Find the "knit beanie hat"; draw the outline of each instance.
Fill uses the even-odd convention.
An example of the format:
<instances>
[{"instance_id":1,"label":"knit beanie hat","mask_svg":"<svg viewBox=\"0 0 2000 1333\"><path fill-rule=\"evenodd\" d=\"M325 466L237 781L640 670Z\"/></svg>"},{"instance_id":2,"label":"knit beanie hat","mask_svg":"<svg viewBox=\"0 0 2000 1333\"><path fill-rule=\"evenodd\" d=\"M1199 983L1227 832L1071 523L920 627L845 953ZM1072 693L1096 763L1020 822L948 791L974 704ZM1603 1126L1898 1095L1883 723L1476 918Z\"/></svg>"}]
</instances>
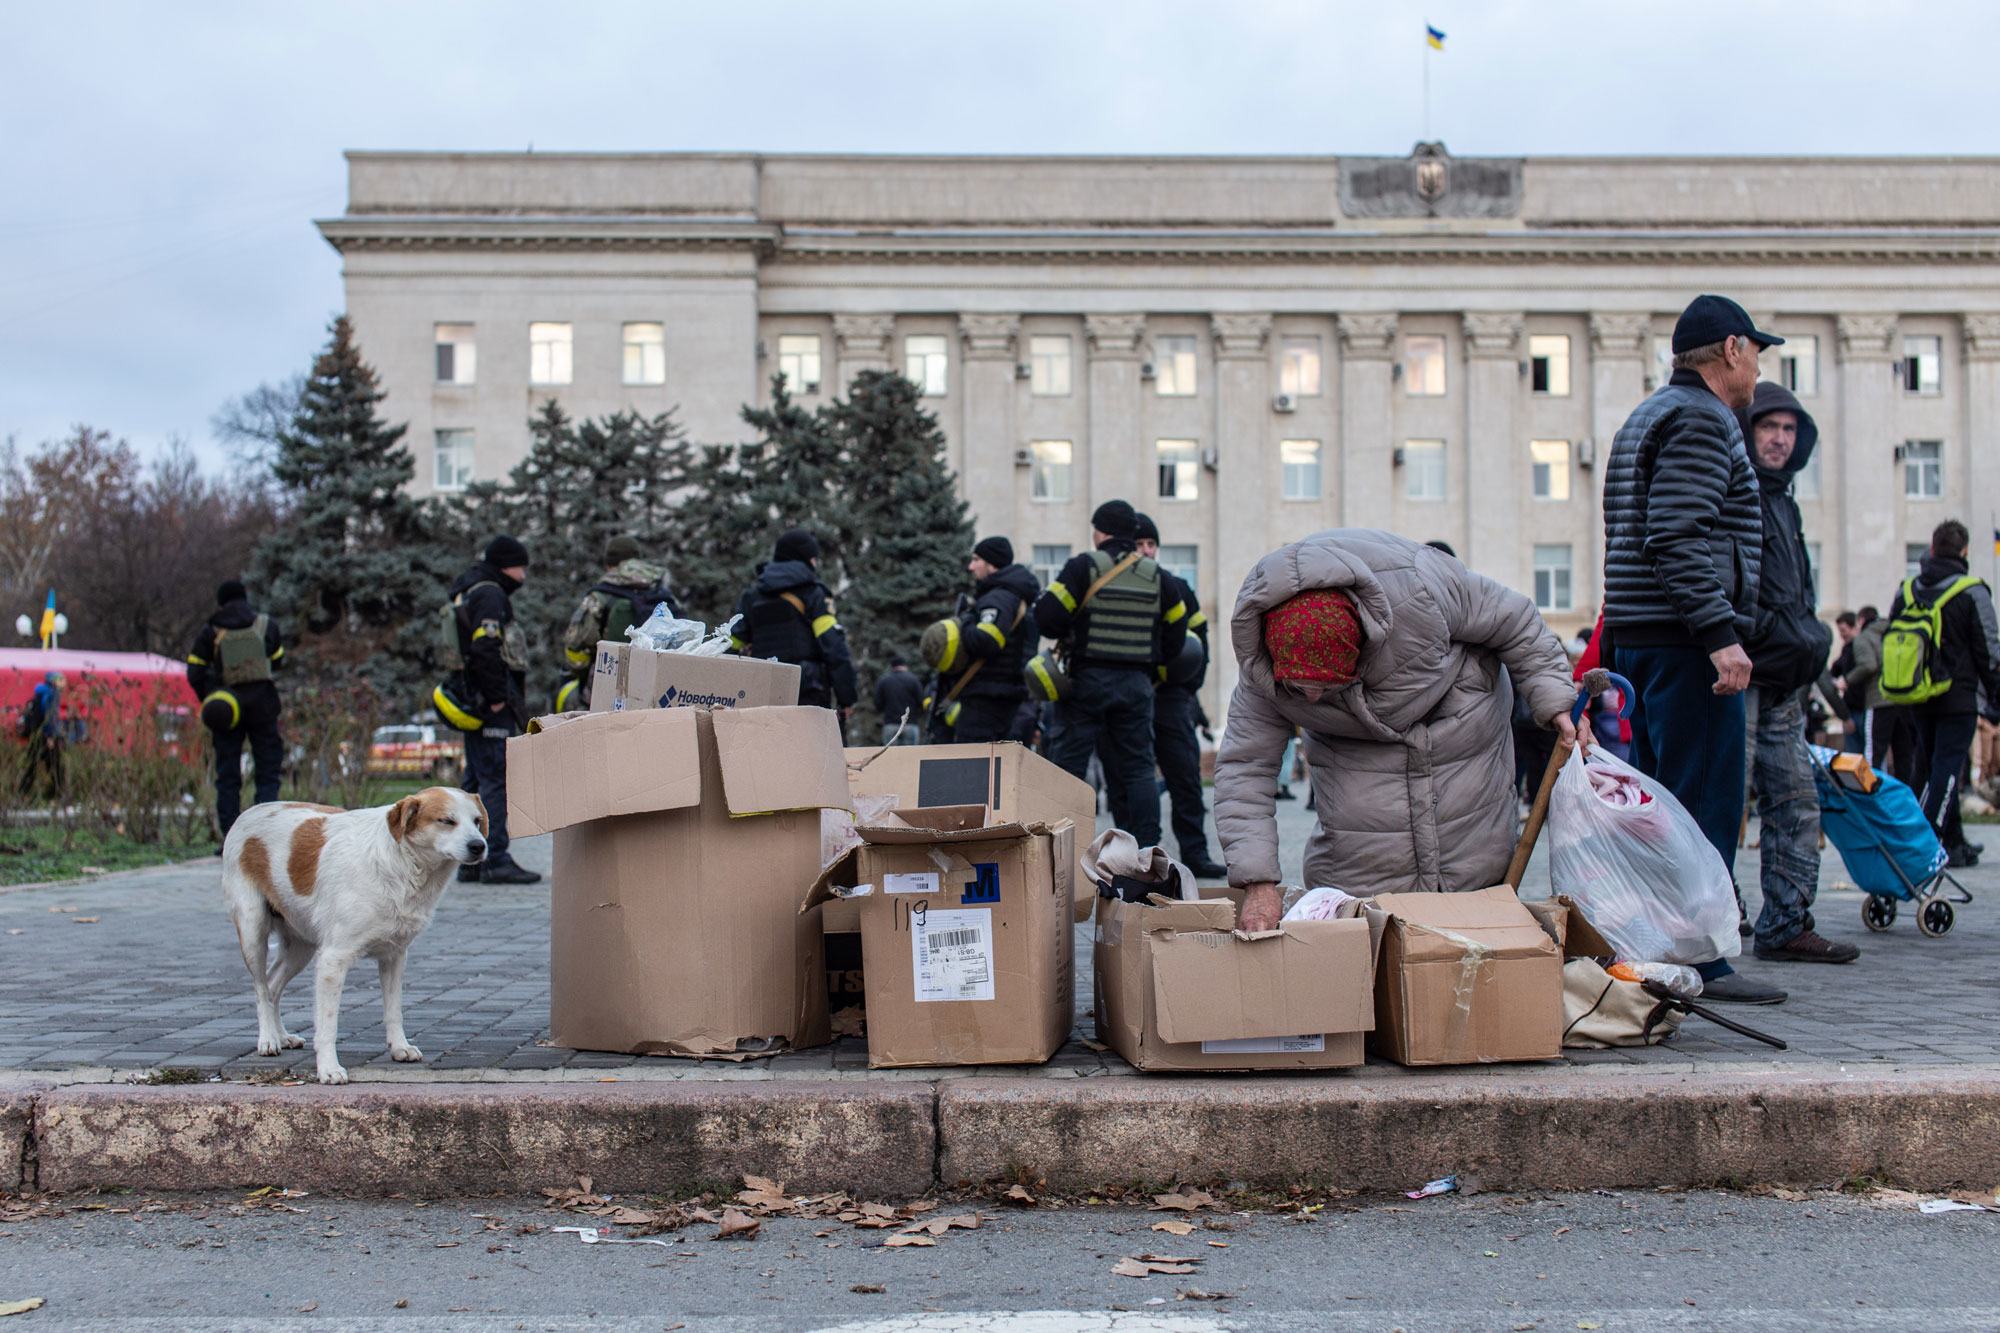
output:
<instances>
[{"instance_id":1,"label":"knit beanie hat","mask_svg":"<svg viewBox=\"0 0 2000 1333\"><path fill-rule=\"evenodd\" d=\"M821 552L820 545L811 533L802 528L795 528L785 531L777 540L774 552L774 560L804 562L819 558Z\"/></svg>"},{"instance_id":2,"label":"knit beanie hat","mask_svg":"<svg viewBox=\"0 0 2000 1333\"><path fill-rule=\"evenodd\" d=\"M221 583L217 589L216 600L218 606L225 606L232 602L247 600L247 591L244 584L239 580L231 579Z\"/></svg>"},{"instance_id":3,"label":"knit beanie hat","mask_svg":"<svg viewBox=\"0 0 2000 1333\"><path fill-rule=\"evenodd\" d=\"M1264 620L1264 642L1272 657L1274 679L1342 685L1355 680L1359 649L1364 636L1354 604L1347 594L1330 588L1302 592L1266 613Z\"/></svg>"},{"instance_id":4,"label":"knit beanie hat","mask_svg":"<svg viewBox=\"0 0 2000 1333\"><path fill-rule=\"evenodd\" d=\"M639 558L643 553L639 542L631 536L620 534L612 537L607 541L604 554L604 563L608 566L614 566L630 560Z\"/></svg>"},{"instance_id":5,"label":"knit beanie hat","mask_svg":"<svg viewBox=\"0 0 2000 1333\"><path fill-rule=\"evenodd\" d=\"M1014 553L1010 541L1006 537L994 536L979 541L973 548L973 555L985 561L996 568L1006 568L1014 563Z\"/></svg>"},{"instance_id":6,"label":"knit beanie hat","mask_svg":"<svg viewBox=\"0 0 2000 1333\"><path fill-rule=\"evenodd\" d=\"M1137 516L1132 504L1120 498L1103 502L1092 514L1091 523L1093 529L1109 537L1130 541L1135 540L1137 529Z\"/></svg>"},{"instance_id":7,"label":"knit beanie hat","mask_svg":"<svg viewBox=\"0 0 2000 1333\"><path fill-rule=\"evenodd\" d=\"M1159 531L1153 519L1148 515L1139 511L1135 516L1135 527L1133 537L1135 541L1149 540L1155 542L1160 540Z\"/></svg>"},{"instance_id":8,"label":"knit beanie hat","mask_svg":"<svg viewBox=\"0 0 2000 1333\"><path fill-rule=\"evenodd\" d=\"M512 535L502 534L493 538L486 547L483 556L484 562L496 569L504 570L516 567L526 567L529 563L529 554L524 544Z\"/></svg>"}]
</instances>

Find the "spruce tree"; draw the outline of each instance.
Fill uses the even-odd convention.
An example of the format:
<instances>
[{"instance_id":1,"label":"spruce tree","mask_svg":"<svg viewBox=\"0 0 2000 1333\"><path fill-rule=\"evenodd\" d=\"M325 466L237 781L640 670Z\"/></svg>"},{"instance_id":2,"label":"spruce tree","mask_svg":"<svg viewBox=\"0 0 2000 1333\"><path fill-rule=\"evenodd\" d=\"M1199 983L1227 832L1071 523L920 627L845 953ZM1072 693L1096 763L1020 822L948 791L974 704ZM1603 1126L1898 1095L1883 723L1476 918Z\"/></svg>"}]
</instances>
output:
<instances>
[{"instance_id":1,"label":"spruce tree","mask_svg":"<svg viewBox=\"0 0 2000 1333\"><path fill-rule=\"evenodd\" d=\"M284 514L277 531L260 545L252 562L257 593L295 639L294 666L328 675L358 673L397 709L414 706L427 670L429 611L445 595L438 573L448 561L427 521L428 513L405 489L415 471L411 454L402 441L407 427L385 423L376 410L384 395L373 369L364 362L345 315L332 321L330 342L316 358L289 423L275 439L270 466Z\"/></svg>"}]
</instances>

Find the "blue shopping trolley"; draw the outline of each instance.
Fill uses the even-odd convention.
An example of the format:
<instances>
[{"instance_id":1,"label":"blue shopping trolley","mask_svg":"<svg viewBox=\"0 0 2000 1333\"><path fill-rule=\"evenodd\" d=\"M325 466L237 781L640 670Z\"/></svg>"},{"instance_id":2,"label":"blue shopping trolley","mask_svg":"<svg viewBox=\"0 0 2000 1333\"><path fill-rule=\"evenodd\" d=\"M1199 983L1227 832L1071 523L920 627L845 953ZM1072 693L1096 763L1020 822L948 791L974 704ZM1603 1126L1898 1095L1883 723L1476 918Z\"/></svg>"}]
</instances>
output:
<instances>
[{"instance_id":1,"label":"blue shopping trolley","mask_svg":"<svg viewBox=\"0 0 2000 1333\"><path fill-rule=\"evenodd\" d=\"M1938 938L1952 931L1955 917L1954 905L1970 904L1973 895L1947 870L1947 855L1909 786L1875 769L1876 787L1867 793L1840 782L1830 767L1836 752L1816 745L1812 748L1823 832L1839 851L1850 875L1866 895L1862 907L1862 921L1872 931L1886 931L1895 921L1899 902L1917 902L1917 924L1924 934Z\"/></svg>"}]
</instances>

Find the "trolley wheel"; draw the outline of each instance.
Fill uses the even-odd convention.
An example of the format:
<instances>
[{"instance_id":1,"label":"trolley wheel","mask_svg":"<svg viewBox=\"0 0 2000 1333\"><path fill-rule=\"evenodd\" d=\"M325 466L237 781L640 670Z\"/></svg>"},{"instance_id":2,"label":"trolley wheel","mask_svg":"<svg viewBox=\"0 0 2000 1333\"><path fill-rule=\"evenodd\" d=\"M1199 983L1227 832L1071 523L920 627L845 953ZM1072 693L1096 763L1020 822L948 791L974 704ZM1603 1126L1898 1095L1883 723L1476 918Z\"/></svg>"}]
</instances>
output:
<instances>
[{"instance_id":1,"label":"trolley wheel","mask_svg":"<svg viewBox=\"0 0 2000 1333\"><path fill-rule=\"evenodd\" d=\"M1895 900L1884 896L1870 894L1864 898L1861 915L1865 926L1872 931L1879 932L1888 931L1897 917L1897 904Z\"/></svg>"},{"instance_id":2,"label":"trolley wheel","mask_svg":"<svg viewBox=\"0 0 2000 1333\"><path fill-rule=\"evenodd\" d=\"M1949 933L1954 926L1955 912L1952 903L1940 897L1930 897L1920 903L1918 913L1918 926L1923 933L1935 937L1941 937Z\"/></svg>"}]
</instances>

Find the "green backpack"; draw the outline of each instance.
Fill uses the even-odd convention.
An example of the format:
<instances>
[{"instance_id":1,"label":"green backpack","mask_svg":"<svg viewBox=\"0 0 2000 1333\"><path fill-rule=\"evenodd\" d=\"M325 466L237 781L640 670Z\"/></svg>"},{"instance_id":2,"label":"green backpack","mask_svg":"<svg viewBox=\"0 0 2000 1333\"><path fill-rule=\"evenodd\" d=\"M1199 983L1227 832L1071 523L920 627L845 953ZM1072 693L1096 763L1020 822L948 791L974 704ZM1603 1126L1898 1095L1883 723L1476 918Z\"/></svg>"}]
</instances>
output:
<instances>
[{"instance_id":1,"label":"green backpack","mask_svg":"<svg viewBox=\"0 0 2000 1333\"><path fill-rule=\"evenodd\" d=\"M1918 704L1938 697L1951 690L1952 680L1939 674L1943 607L1955 596L1981 581L1968 575L1959 577L1926 605L1915 592L1915 578L1906 579L1902 589L1902 604L1884 633L1879 687L1886 701L1898 705Z\"/></svg>"}]
</instances>

